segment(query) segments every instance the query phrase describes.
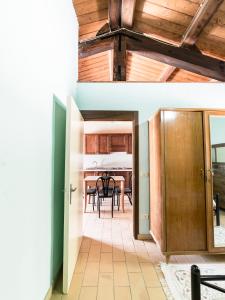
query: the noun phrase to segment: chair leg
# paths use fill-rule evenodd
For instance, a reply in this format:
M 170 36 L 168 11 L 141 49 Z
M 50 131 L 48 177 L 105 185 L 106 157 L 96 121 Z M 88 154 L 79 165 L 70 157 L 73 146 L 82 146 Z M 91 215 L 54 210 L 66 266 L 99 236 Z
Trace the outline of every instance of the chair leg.
M 113 219 L 113 214 L 114 202 L 115 196 L 113 194 L 112 199 L 112 217 Z
M 132 201 L 131 198 L 132 198 L 131 194 L 127 194 L 130 204 L 132 205 Z
M 120 204 L 120 196 L 121 195 L 117 194 L 117 200 L 118 210 L 119 212 Z
M 100 219 L 100 198 L 98 196 L 98 207 L 99 217 Z
M 93 197 L 93 210 L 94 212 L 95 200 L 95 195 L 91 196 Z
M 90 195 L 88 195 L 88 204 L 90 204 Z

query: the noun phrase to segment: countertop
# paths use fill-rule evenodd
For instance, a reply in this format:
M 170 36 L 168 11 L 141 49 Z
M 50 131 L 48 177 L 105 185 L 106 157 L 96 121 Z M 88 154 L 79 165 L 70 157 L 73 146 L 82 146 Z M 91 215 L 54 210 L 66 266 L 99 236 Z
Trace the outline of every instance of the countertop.
M 103 169 L 99 168 L 100 169 L 96 168 L 98 169 L 83 169 L 84 172 L 90 172 L 88 171 L 93 172 L 102 172 L 106 171 L 113 172 L 113 171 L 118 172 L 127 172 L 132 171 L 132 168 L 123 168 L 125 169 L 117 168 L 119 169 L 113 168 L 101 168 Z

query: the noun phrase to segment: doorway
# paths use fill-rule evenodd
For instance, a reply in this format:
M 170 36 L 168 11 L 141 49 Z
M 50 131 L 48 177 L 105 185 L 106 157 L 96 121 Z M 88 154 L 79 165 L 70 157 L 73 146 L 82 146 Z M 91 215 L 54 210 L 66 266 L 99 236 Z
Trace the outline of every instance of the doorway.
M 139 227 L 139 196 L 138 198 L 139 190 L 139 176 L 138 172 L 139 168 L 138 149 L 139 148 L 138 141 L 138 112 L 134 111 L 122 111 L 124 112 L 116 111 L 79 111 L 75 106 L 75 102 L 70 98 L 67 107 L 67 115 L 69 122 L 67 128 L 69 131 L 69 135 L 66 134 L 66 146 L 77 145 L 77 141 L 76 143 L 70 140 L 78 137 L 82 138 L 82 134 L 77 126 L 82 120 L 87 121 L 124 122 L 131 122 L 133 143 L 132 144 L 132 152 L 133 160 L 132 169 L 133 173 L 132 196 L 133 220 L 132 224 L 133 226 L 133 231 L 130 227 L 129 232 L 130 232 L 129 241 L 127 241 L 127 245 L 129 248 L 129 242 L 132 238 L 137 239 Z M 67 256 L 67 250 L 69 243 L 66 238 L 68 234 L 69 225 L 67 224 L 69 220 L 74 220 L 78 218 L 72 217 L 68 218 L 68 214 L 72 207 L 78 202 L 82 204 L 81 188 L 77 189 L 78 183 L 68 180 L 67 176 L 65 180 L 65 186 L 64 191 L 65 197 L 64 202 L 67 206 L 64 206 L 64 256 L 69 257 L 69 253 Z M 71 275 L 74 270 L 76 259 L 74 260 L 72 264 L 68 262 L 70 260 L 64 258 L 63 265 L 66 270 L 69 266 Z M 64 289 L 64 293 L 68 292 L 72 277 L 68 280 L 68 272 L 63 272 L 63 276 L 66 280 L 67 284 Z M 70 160 L 66 159 L 68 170 L 68 162 L 71 167 L 76 169 L 76 162 L 73 160 L 74 154 Z M 81 215 L 83 210 L 80 207 L 75 210 Z M 125 230 L 127 228 L 122 226 L 122 231 L 125 235 L 125 238 L 127 238 Z M 79 179 L 79 185 L 83 178 L 80 172 Z M 85 244 L 85 239 L 83 239 L 82 245 Z M 95 260 L 96 259 L 95 254 L 92 253 Z M 96 241 L 91 241 L 93 245 Z M 66 156 L 67 158 L 68 151 L 66 151 Z M 72 226 L 71 228 L 76 228 L 76 226 Z M 71 122 L 74 118 L 75 122 Z M 94 245 L 93 249 L 97 248 Z M 112 220 L 113 223 L 116 219 Z M 65 172 L 66 175 L 69 172 Z M 76 253 L 78 254 L 79 250 Z M 65 147 L 65 140 L 64 145 Z
M 138 140 L 139 142 L 138 135 L 138 111 L 92 111 L 82 110 L 81 113 L 85 122 L 94 122 L 98 121 L 103 122 L 103 121 L 107 122 L 111 121 L 112 122 L 131 122 L 132 126 L 132 141 L 133 139 L 132 148 L 132 154 L 133 158 L 132 169 L 132 196 L 133 218 L 133 235 L 135 239 L 137 239 L 139 228 L 139 174 L 138 172 L 139 168 L 139 164 L 138 147 L 139 149 Z

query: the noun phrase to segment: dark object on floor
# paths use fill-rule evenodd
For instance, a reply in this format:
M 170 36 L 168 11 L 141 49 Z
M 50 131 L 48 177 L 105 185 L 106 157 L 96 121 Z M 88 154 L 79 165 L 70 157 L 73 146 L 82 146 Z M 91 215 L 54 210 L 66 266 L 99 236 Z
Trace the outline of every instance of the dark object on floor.
M 223 293 L 225 293 L 225 289 L 210 283 L 207 281 L 224 281 L 225 279 L 225 275 L 202 275 L 200 274 L 200 270 L 197 265 L 192 265 L 191 268 L 191 294 L 192 300 L 201 300 L 201 284 L 213 289 L 214 289 Z

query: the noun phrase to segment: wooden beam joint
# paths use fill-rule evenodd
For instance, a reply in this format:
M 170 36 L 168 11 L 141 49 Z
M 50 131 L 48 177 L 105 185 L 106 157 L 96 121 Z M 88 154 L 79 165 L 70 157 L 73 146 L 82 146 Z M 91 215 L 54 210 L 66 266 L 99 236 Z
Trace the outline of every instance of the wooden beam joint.
M 118 67 L 114 67 L 116 75 L 112 77 L 116 79 L 123 80 L 125 72 L 125 68 L 126 50 L 134 51 L 141 55 L 166 64 L 192 72 L 197 74 L 215 79 L 221 81 L 225 81 L 225 62 L 202 54 L 196 51 L 182 47 L 178 47 L 148 37 L 142 34 L 123 28 L 110 32 L 85 42 L 86 44 L 80 43 L 79 48 L 79 53 L 80 57 L 83 57 L 97 53 L 110 49 L 118 50 L 118 54 L 114 53 L 115 58 L 114 61 Z M 115 43 L 115 37 L 119 40 Z M 123 41 L 122 37 L 126 37 L 124 41 Z
M 126 81 L 126 37 L 120 34 L 114 37 L 114 45 L 113 64 L 113 81 Z

